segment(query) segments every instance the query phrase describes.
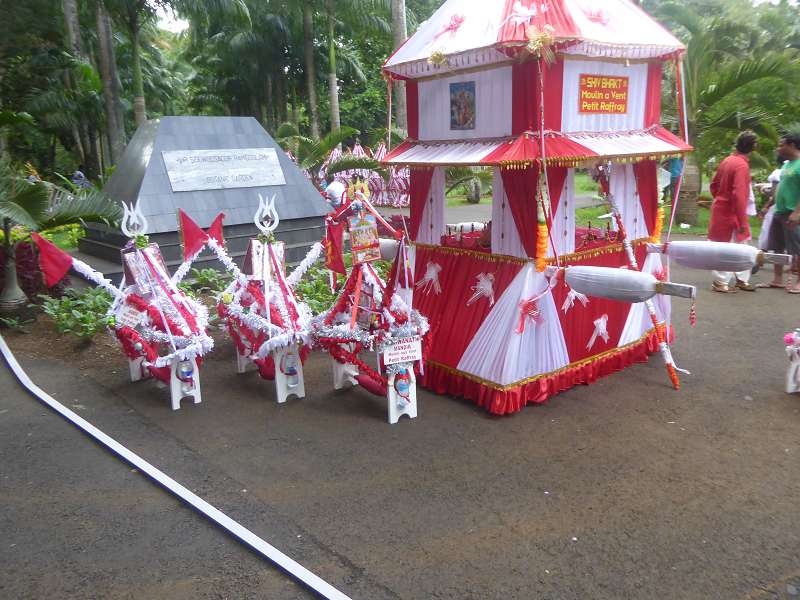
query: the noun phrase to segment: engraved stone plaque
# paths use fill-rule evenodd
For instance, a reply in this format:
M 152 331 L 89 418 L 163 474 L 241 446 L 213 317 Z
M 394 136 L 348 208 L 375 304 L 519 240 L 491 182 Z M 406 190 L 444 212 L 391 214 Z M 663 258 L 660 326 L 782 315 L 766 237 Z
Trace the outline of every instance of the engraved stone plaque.
M 162 155 L 173 192 L 256 187 L 282 185 L 286 183 L 275 149 L 271 148 L 244 148 L 237 149 L 163 151 Z

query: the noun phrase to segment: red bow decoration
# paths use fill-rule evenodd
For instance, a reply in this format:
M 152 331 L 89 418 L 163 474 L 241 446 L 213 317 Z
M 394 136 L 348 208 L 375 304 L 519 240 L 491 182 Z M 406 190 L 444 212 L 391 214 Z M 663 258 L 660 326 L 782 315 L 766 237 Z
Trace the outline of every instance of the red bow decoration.
M 604 12 L 601 10 L 584 9 L 584 13 L 587 19 L 592 22 L 602 25 L 607 25 L 609 21 Z
M 436 35 L 435 39 L 438 40 L 438 38 L 446 33 L 450 32 L 450 38 L 453 38 L 465 20 L 464 16 L 457 14 L 453 14 L 448 24 Z
M 521 334 L 524 333 L 526 323 L 529 318 L 537 325 L 543 322 L 541 311 L 538 306 L 538 298 L 529 298 L 529 299 L 521 301 L 519 305 L 520 311 L 520 316 L 518 325 L 515 333 Z

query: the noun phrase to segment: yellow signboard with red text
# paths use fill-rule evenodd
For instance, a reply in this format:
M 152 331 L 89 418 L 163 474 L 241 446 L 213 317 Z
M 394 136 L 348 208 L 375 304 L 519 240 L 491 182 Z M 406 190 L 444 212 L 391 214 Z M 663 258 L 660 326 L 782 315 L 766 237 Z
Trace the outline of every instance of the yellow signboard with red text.
M 629 84 L 629 77 L 617 76 L 582 74 L 579 77 L 579 113 L 586 114 L 615 114 L 619 115 L 626 114 L 628 110 Z

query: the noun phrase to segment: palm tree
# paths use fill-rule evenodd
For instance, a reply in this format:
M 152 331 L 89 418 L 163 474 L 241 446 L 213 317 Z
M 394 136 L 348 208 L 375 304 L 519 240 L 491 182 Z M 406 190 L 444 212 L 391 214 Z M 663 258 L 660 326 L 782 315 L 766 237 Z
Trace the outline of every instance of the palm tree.
M 405 0 L 392 0 L 392 24 L 393 44 L 395 51 L 403 44 L 408 36 L 407 27 Z M 403 131 L 407 131 L 407 111 L 405 93 L 405 84 L 401 81 L 397 81 L 394 86 L 394 97 L 393 102 L 396 108 L 396 117 L 397 127 Z
M 330 103 L 331 130 L 336 131 L 340 126 L 338 77 L 337 70 L 337 47 L 336 28 L 341 27 L 347 31 L 348 36 L 352 37 L 354 30 L 370 34 L 390 34 L 391 26 L 383 15 L 388 14 L 389 8 L 386 0 L 326 0 L 325 6 L 328 31 L 328 76 Z
M 121 212 L 119 206 L 97 190 L 90 189 L 73 192 L 41 181 L 31 182 L 16 174 L 7 162 L 0 160 L 0 217 L 3 227 L 6 262 L 4 266 L 5 273 L 4 288 L 0 297 L 0 312 L 7 313 L 17 312 L 27 303 L 26 296 L 19 287 L 15 260 L 15 245 L 12 241 L 12 227 L 17 224 L 29 231 L 46 231 L 60 226 L 88 222 L 100 222 L 109 224 L 119 219 Z
M 721 17 L 704 17 L 683 5 L 669 4 L 660 7 L 659 14 L 685 29 L 687 50 L 683 60 L 688 142 L 698 151 L 687 156 L 683 191 L 678 216 L 682 221 L 696 223 L 697 199 L 702 184 L 700 164 L 711 155 L 711 140 L 721 136 L 728 139 L 743 129 L 751 128 L 772 138 L 774 129 L 769 113 L 761 107 L 749 102 L 744 93 L 749 86 L 765 85 L 776 78 L 793 79 L 798 78 L 798 68 L 787 53 L 762 50 L 752 46 L 753 29 L 750 24 L 737 22 Z
M 141 61 L 141 43 L 140 34 L 144 25 L 154 20 L 157 8 L 173 9 L 190 18 L 193 27 L 204 28 L 211 20 L 229 18 L 249 22 L 249 14 L 245 0 L 106 0 L 106 7 L 111 14 L 124 28 L 130 39 L 132 46 L 133 96 L 135 124 L 137 128 L 147 121 Z
M 320 170 L 334 149 L 345 141 L 353 138 L 358 135 L 359 131 L 350 127 L 342 127 L 317 140 L 299 135 L 294 125 L 290 123 L 283 123 L 276 133 L 276 140 L 284 150 L 290 150 L 294 155 L 299 167 L 309 173 L 315 186 L 319 186 L 321 182 Z M 378 162 L 371 158 L 363 157 L 344 156 L 326 166 L 325 175 L 329 180 L 331 176 L 341 172 L 359 169 L 378 172 L 385 175 L 384 170 Z

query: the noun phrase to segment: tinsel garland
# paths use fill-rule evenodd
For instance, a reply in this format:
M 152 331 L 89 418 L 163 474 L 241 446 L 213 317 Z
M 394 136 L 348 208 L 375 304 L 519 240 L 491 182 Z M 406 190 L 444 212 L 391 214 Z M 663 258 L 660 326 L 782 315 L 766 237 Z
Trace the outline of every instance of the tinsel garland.
M 188 346 L 179 349 L 174 352 L 164 356 L 159 357 L 152 365 L 156 367 L 162 367 L 169 366 L 175 358 L 182 361 L 200 358 L 212 350 L 214 346 L 213 339 L 204 333 L 196 337 L 196 341 Z
M 106 278 L 100 273 L 84 262 L 73 257 L 72 268 L 83 277 L 109 292 L 116 298 L 121 297 L 122 293 L 118 288 L 114 286 L 110 280 Z
M 287 282 L 291 288 L 297 287 L 296 286 L 308 270 L 320 257 L 324 248 L 323 244 L 320 242 L 316 242 L 311 248 L 306 256 L 303 260 L 286 279 Z

